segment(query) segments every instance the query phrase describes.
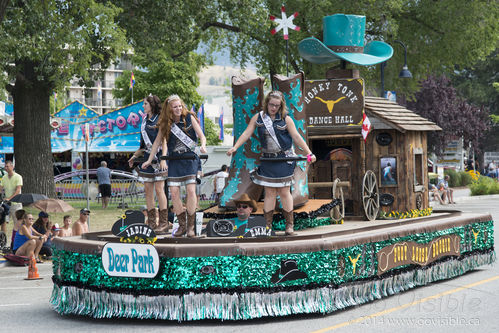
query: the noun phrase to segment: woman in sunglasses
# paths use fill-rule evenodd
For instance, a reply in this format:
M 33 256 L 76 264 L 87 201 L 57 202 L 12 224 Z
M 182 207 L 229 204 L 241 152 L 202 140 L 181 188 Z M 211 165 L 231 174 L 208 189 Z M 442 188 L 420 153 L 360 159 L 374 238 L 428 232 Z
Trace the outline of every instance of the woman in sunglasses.
M 292 118 L 287 116 L 286 104 L 282 93 L 278 91 L 271 91 L 265 98 L 262 111 L 252 117 L 247 128 L 241 135 L 233 147 L 227 151 L 227 155 L 231 155 L 248 140 L 256 129 L 258 138 L 262 147 L 262 156 L 268 158 L 283 158 L 294 156 L 293 143 L 303 149 L 311 163 L 315 162 L 316 158 L 298 132 Z M 283 214 L 286 220 L 285 235 L 294 235 L 293 200 L 289 187 L 294 183 L 293 178 L 296 161 L 261 161 L 259 166 L 249 174 L 254 183 L 264 186 L 265 190 L 264 207 L 264 215 L 268 228 L 271 228 L 277 194 L 280 197 L 283 209 Z
M 43 244 L 47 239 L 47 236 L 42 234 L 38 232 L 33 228 L 34 219 L 32 215 L 25 212 L 21 215 L 22 222 L 21 226 L 19 230 L 16 234 L 14 239 L 13 250 L 14 254 L 20 256 L 25 256 L 30 258 L 34 257 L 39 264 L 41 261 L 38 257 L 41 248 Z

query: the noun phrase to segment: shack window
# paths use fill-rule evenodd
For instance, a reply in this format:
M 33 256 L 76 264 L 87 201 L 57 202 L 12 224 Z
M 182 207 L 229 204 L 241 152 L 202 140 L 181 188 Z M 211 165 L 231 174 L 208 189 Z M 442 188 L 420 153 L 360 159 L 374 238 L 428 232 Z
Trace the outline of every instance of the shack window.
M 420 192 L 424 190 L 424 174 L 423 172 L 424 168 L 423 149 L 421 148 L 414 148 L 413 152 L 414 156 L 414 191 L 416 192 Z

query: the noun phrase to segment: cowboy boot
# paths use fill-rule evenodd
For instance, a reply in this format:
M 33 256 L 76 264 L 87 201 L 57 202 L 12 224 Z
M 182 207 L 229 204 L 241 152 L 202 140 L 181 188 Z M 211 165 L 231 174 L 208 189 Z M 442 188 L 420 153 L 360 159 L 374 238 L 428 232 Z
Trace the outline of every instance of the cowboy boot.
M 294 233 L 294 215 L 293 211 L 284 211 L 283 209 L 282 213 L 286 221 L 285 234 L 285 235 L 290 236 L 296 235 L 296 233 Z
M 169 228 L 168 215 L 168 209 L 163 209 L 159 211 L 159 224 L 157 228 L 157 229 L 154 230 L 159 233 L 167 233 Z
M 174 235 L 174 237 L 179 237 L 183 236 L 186 232 L 186 213 L 185 211 L 180 214 L 177 215 L 177 218 L 179 226 L 177 230 Z
M 195 237 L 195 231 L 194 231 L 196 220 L 196 214 L 195 212 L 192 214 L 187 214 L 187 237 Z
M 272 229 L 273 225 L 273 216 L 274 210 L 270 210 L 272 211 L 266 212 L 264 210 L 264 218 L 266 221 L 266 228 L 268 229 Z
M 156 217 L 156 211 L 154 208 L 147 211 L 147 217 L 148 215 L 147 223 L 150 228 L 154 230 L 157 228 Z

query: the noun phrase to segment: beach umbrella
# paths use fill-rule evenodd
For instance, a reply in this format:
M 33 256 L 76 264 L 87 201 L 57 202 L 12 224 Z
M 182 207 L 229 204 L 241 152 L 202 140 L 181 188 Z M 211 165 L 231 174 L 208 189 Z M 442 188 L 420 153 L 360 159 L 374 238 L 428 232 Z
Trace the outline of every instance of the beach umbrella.
M 28 205 L 40 200 L 47 199 L 49 198 L 46 195 L 33 193 L 22 193 L 15 196 L 9 201 L 14 202 L 15 202 L 23 204 Z
M 66 212 L 70 211 L 74 209 L 71 205 L 66 202 L 62 200 L 58 199 L 48 198 L 50 199 L 45 199 L 34 202 L 31 206 L 35 207 L 41 210 L 42 211 L 49 213 Z

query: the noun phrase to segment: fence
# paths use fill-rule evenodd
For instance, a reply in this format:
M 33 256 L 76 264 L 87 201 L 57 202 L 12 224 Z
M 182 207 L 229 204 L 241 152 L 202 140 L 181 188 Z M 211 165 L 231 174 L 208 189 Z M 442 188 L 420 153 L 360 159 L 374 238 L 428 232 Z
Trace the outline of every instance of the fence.
M 135 204 L 145 202 L 144 184 L 138 181 L 134 175 L 128 172 L 112 170 L 111 189 L 112 196 L 110 202 L 113 203 L 119 203 L 123 202 Z M 55 176 L 55 187 L 58 198 L 65 200 L 85 200 L 87 196 L 87 187 L 85 179 L 85 170 L 73 172 Z M 215 197 L 213 191 L 213 184 L 214 174 L 211 173 L 201 179 L 201 184 L 198 185 L 200 201 L 199 205 L 205 207 L 215 203 Z M 96 180 L 92 179 L 89 183 L 89 196 L 91 200 L 100 201 L 100 196 Z M 181 197 L 185 200 L 185 187 L 182 187 Z M 94 176 L 96 173 L 96 169 L 91 169 L 88 174 Z M 115 177 L 125 178 L 119 179 Z

